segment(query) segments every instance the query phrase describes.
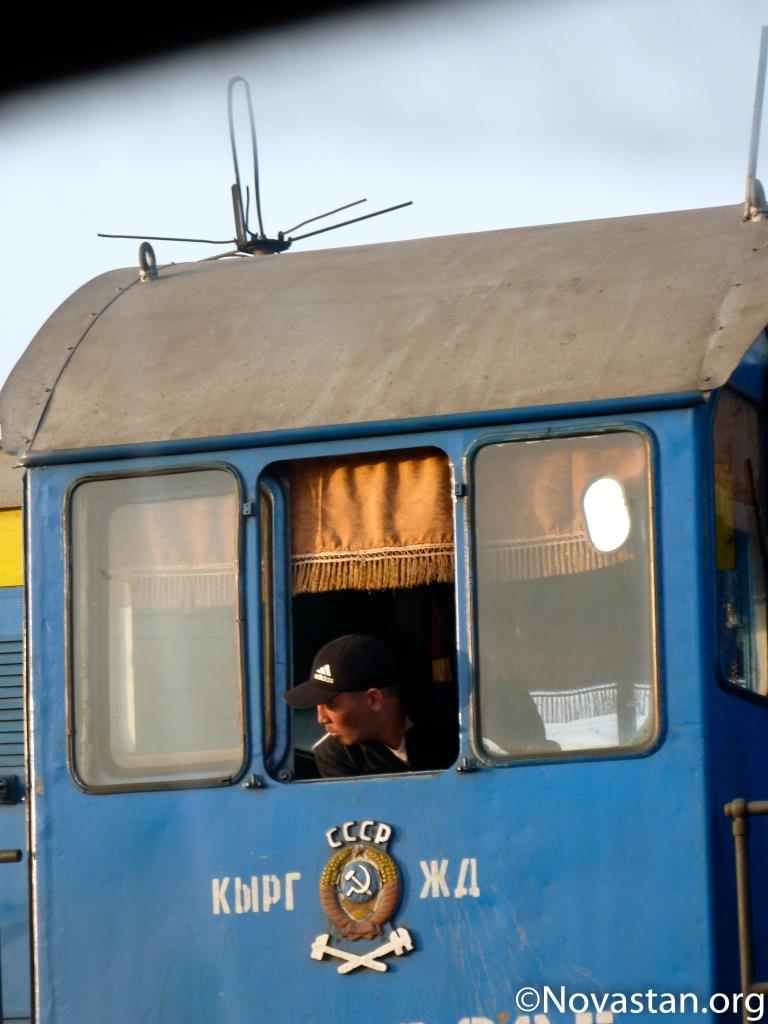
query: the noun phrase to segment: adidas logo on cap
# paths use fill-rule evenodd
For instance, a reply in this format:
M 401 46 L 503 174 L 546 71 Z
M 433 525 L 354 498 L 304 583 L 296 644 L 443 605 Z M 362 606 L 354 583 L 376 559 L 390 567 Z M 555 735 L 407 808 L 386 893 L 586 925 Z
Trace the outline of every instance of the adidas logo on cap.
M 282 695 L 289 705 L 298 709 L 316 707 L 332 699 L 340 693 L 360 693 L 373 688 L 383 688 L 398 683 L 398 669 L 391 652 L 383 642 L 364 634 L 348 634 L 332 640 L 319 649 L 311 664 L 310 677 Z
M 317 669 L 314 673 L 313 679 L 326 684 L 334 685 L 335 681 L 332 675 L 330 665 L 326 664 Z

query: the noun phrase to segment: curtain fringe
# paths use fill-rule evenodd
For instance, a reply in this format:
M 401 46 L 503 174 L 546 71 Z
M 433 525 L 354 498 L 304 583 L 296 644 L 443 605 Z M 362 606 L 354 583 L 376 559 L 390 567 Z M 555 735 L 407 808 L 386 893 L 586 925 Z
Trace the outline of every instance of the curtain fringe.
M 534 580 L 566 575 L 574 575 L 596 570 L 628 561 L 634 557 L 630 545 L 626 544 L 614 552 L 601 552 L 591 544 L 584 533 L 574 533 L 554 537 L 540 538 L 524 541 L 500 541 L 484 544 L 479 551 L 480 564 L 485 578 L 498 582 Z
M 340 553 L 294 556 L 292 560 L 293 595 L 351 589 L 360 590 L 404 589 L 435 583 L 452 583 L 454 578 L 454 562 L 452 545 L 422 545 L 414 547 L 382 549 Z
M 641 683 L 627 684 L 609 683 L 563 691 L 531 691 L 531 696 L 545 724 L 568 723 L 617 713 L 620 686 L 625 699 L 634 710 L 637 717 L 641 719 L 647 716 L 650 710 L 650 685 Z
M 166 569 L 161 567 L 157 571 L 135 570 L 125 570 L 114 572 L 110 575 L 110 580 L 117 588 L 111 599 L 116 607 L 130 607 L 136 609 L 176 609 L 180 610 L 234 607 L 237 601 L 237 583 L 234 565 L 223 569 L 216 567 L 206 568 L 198 571 L 185 568 Z

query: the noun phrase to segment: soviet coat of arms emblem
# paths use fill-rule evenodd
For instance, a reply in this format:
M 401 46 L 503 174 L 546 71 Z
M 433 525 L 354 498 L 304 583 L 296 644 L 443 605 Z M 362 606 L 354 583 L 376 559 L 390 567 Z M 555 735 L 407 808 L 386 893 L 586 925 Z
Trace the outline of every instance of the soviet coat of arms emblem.
M 392 836 L 392 827 L 385 823 L 370 821 L 348 822 L 327 832 L 327 839 L 333 851 L 321 875 L 319 891 L 320 903 L 336 935 L 342 940 L 371 942 L 379 938 L 392 921 L 400 903 L 401 891 L 400 872 L 387 847 Z M 310 956 L 318 961 L 329 955 L 343 961 L 337 968 L 339 974 L 346 974 L 363 967 L 380 972 L 388 970 L 383 958 L 390 953 L 399 956 L 413 949 L 413 941 L 407 929 L 392 924 L 385 942 L 360 953 L 331 944 L 331 933 L 319 934 L 312 944 Z

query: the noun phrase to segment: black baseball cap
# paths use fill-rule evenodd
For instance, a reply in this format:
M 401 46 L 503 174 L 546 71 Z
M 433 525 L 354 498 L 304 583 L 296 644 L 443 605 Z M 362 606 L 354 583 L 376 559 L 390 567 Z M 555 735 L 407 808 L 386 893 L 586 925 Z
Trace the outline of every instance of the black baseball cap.
M 398 681 L 396 665 L 392 653 L 384 643 L 373 637 L 363 634 L 349 634 L 333 640 L 321 647 L 313 659 L 309 679 L 293 688 L 283 695 L 288 704 L 295 708 L 310 708 L 326 702 L 336 694 L 343 692 L 361 692 L 373 688 L 383 688 L 396 685 Z

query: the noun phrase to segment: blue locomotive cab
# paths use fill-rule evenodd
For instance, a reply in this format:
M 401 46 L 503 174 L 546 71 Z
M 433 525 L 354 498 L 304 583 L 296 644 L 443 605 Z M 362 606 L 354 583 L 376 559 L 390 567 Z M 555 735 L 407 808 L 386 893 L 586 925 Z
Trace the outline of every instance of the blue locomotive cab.
M 3 445 L 26 465 L 31 876 L 35 1021 L 74 1024 L 98 1013 L 116 1024 L 146 1020 L 403 1024 L 599 1024 L 666 1013 L 692 1020 L 704 1009 L 756 1021 L 768 964 L 768 930 L 753 910 L 768 893 L 768 838 L 756 816 L 768 791 L 768 647 L 765 424 L 768 304 L 768 225 L 723 208 L 170 267 L 145 280 L 135 269 L 116 270 L 85 285 L 43 327 L 0 394 Z M 737 854 L 723 807 L 730 802 Z

